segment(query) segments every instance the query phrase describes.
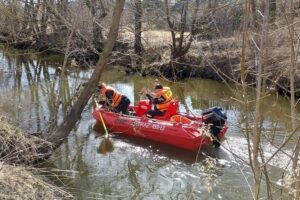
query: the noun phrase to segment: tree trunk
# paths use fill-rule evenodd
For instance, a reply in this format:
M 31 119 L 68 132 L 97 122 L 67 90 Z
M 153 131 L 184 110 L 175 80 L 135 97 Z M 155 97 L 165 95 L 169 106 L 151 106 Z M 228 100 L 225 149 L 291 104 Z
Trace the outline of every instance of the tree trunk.
M 291 52 L 289 73 L 290 79 L 290 94 L 291 98 L 290 102 L 291 114 L 292 129 L 296 131 L 297 123 L 296 102 L 295 91 L 296 93 L 295 82 L 295 78 L 297 49 L 295 42 L 295 34 L 296 32 L 294 26 L 294 19 L 293 12 L 294 8 L 293 1 L 291 1 L 286 10 L 285 15 L 288 26 L 290 45 Z M 295 191 L 294 195 L 294 199 L 299 199 L 300 197 L 300 176 L 298 171 L 297 173 L 297 168 L 299 168 L 299 164 L 300 142 L 300 135 L 298 131 L 296 133 L 294 149 L 292 160 L 292 172 L 294 173 L 295 177 L 295 182 L 293 185 Z
M 27 33 L 27 29 L 29 21 L 30 21 L 30 17 L 29 16 L 30 10 L 29 1 L 27 0 L 23 3 L 25 4 L 24 7 L 24 20 L 22 26 L 22 31 L 26 33 Z
M 56 3 L 56 8 L 55 8 L 59 14 L 65 19 L 67 20 L 69 15 L 68 12 L 69 12 L 68 7 L 68 0 L 55 0 L 57 1 L 50 0 L 46 0 L 44 1 L 49 1 L 51 2 L 51 7 L 55 7 L 55 1 Z M 54 21 L 55 25 L 55 32 L 59 33 L 61 38 L 61 39 L 66 37 L 67 33 L 67 28 L 65 23 L 59 19 L 57 19 Z M 48 2 L 48 6 L 49 4 L 49 2 Z
M 102 28 L 99 21 L 104 18 L 107 14 L 106 10 L 103 5 L 102 0 L 87 0 L 86 3 L 86 4 L 90 11 L 92 15 L 93 19 L 93 43 L 96 50 L 97 48 L 98 52 L 102 47 L 102 43 L 104 39 L 102 32 Z
M 40 33 L 42 36 L 47 34 L 47 30 L 48 16 L 49 15 L 47 7 L 45 3 L 45 2 L 42 3 L 42 7 L 41 11 L 42 9 L 41 25 L 41 33 Z
M 188 0 L 184 1 L 184 3 L 182 2 L 181 18 L 181 22 L 179 28 L 180 37 L 177 40 L 175 31 L 174 22 L 171 22 L 170 17 L 170 13 L 168 0 L 165 0 L 165 6 L 167 18 L 167 20 L 171 34 L 172 38 L 171 53 L 171 62 L 172 62 L 178 58 L 184 56 L 188 51 L 190 47 L 194 37 L 195 33 L 196 25 L 195 27 L 196 19 L 199 7 L 199 0 L 196 0 L 195 5 L 194 9 L 193 7 L 194 12 L 192 14 L 191 26 L 191 30 L 189 38 L 185 45 L 183 45 L 183 42 L 184 34 L 187 22 Z
M 269 3 L 267 3 L 267 4 L 264 11 L 264 15 L 262 28 L 262 32 L 260 44 L 259 55 L 259 61 L 257 73 L 256 97 L 255 106 L 254 118 L 253 127 L 253 132 L 252 141 L 253 145 L 252 152 L 252 162 L 253 166 L 252 167 L 254 175 L 255 185 L 255 194 L 254 198 L 257 200 L 259 199 L 260 192 L 261 174 L 261 170 L 259 162 L 260 141 L 261 139 L 261 130 L 260 126 L 261 122 L 261 110 L 260 108 L 262 92 L 265 89 L 262 87 L 263 83 L 263 74 L 265 61 L 266 43 L 268 35 L 269 10 Z
M 14 41 L 18 40 L 17 39 L 17 34 L 19 30 L 18 25 L 19 22 L 16 20 L 11 20 L 13 21 L 9 21 L 10 30 L 13 42 Z M 11 14 L 14 16 L 17 16 L 16 5 L 17 7 L 16 2 L 15 0 L 11 2 L 10 1 L 10 6 L 9 6 Z
M 250 8 L 251 12 L 252 20 L 250 23 L 255 27 L 258 27 L 257 19 L 256 14 L 256 4 L 255 0 L 251 0 L 249 1 L 250 3 Z
M 80 34 L 82 33 L 72 25 L 74 24 L 72 24 L 57 11 L 53 6 L 52 0 L 44 0 L 46 6 L 49 12 L 53 14 L 56 19 L 56 20 L 60 20 L 60 23 L 64 24 L 62 25 L 64 26 L 71 31 L 74 31 L 74 35 L 75 35 L 87 43 L 89 43 L 89 42 L 84 34 Z M 99 51 L 92 46 L 90 46 L 91 50 L 96 54 L 100 54 Z
M 209 0 L 208 3 L 208 10 L 211 11 L 211 9 L 213 14 L 214 14 L 216 10 L 216 9 L 218 6 L 218 0 Z
M 36 39 L 36 41 L 39 37 L 40 32 L 39 23 L 37 18 L 39 10 L 40 5 L 39 2 L 38 2 L 35 6 L 33 2 L 32 7 L 33 5 L 32 12 L 32 18 L 31 20 L 33 24 L 32 28 L 33 27 L 34 36 Z
M 180 35 L 179 40 L 178 49 L 182 49 L 183 42 L 184 38 L 184 34 L 187 22 L 186 23 L 187 19 L 187 15 L 188 5 L 188 1 L 185 1 L 185 2 L 182 7 L 181 13 L 181 17 L 180 28 L 179 26 L 180 30 Z
M 270 20 L 268 21 L 273 22 L 276 20 L 276 16 L 277 8 L 276 0 L 270 0 L 269 3 L 270 5 L 269 6 Z
M 292 167 L 293 171 L 295 174 L 295 182 L 294 186 L 295 190 L 294 198 L 297 199 L 299 199 L 300 197 L 300 174 L 299 160 L 300 144 L 300 136 L 298 131 L 297 135 L 298 134 L 297 140 L 296 140 L 294 148 L 293 165 Z
M 246 0 L 244 4 L 244 9 L 243 24 L 242 41 L 241 59 L 240 72 L 240 77 L 242 85 L 244 87 L 246 87 L 246 83 L 245 82 L 247 74 L 246 73 L 246 53 L 247 41 L 246 43 L 248 29 L 249 11 L 249 4 L 248 0 Z M 245 92 L 244 90 L 243 92 Z
M 208 0 L 208 9 L 211 9 L 212 7 L 212 0 Z
M 65 19 L 66 18 L 68 17 L 68 9 L 67 11 L 68 5 L 68 0 L 59 0 L 58 3 L 58 10 L 62 15 Z
M 135 54 L 138 54 L 136 55 L 141 56 L 143 52 L 142 39 L 141 41 L 142 27 L 142 4 L 141 0 L 134 0 L 135 22 L 135 45 L 134 43 Z
M 121 16 L 124 6 L 125 0 L 117 0 L 114 9 L 113 13 L 113 17 L 109 33 L 105 44 L 104 49 L 96 66 L 94 71 L 85 87 L 82 90 L 80 94 L 78 99 L 72 107 L 63 122 L 52 135 L 47 139 L 54 144 L 54 147 L 58 147 L 68 135 L 74 127 L 79 119 L 84 108 L 88 102 L 90 98 L 94 92 L 96 87 L 100 79 L 102 73 L 107 63 L 115 42 L 117 38 L 120 21 Z
M 168 23 L 171 34 L 172 39 L 171 52 L 171 60 L 172 58 L 172 52 L 175 47 L 176 49 L 176 42 L 175 33 L 174 26 L 174 22 L 171 21 L 170 16 L 169 4 L 168 0 L 164 0 L 165 5 L 166 15 L 167 23 Z

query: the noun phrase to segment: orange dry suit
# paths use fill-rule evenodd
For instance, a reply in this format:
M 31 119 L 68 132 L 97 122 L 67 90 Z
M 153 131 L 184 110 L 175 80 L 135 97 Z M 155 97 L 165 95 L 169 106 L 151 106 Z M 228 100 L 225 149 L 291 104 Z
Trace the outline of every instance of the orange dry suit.
M 102 89 L 102 95 L 107 98 L 108 102 L 113 108 L 117 108 L 122 98 L 122 94 L 113 88 L 108 86 Z
M 157 109 L 158 110 L 163 112 L 167 110 L 170 104 L 171 99 L 172 101 L 173 94 L 170 88 L 168 87 L 164 87 L 161 90 L 152 94 L 153 98 L 152 103 L 154 103 Z M 150 97 L 147 94 L 148 98 Z

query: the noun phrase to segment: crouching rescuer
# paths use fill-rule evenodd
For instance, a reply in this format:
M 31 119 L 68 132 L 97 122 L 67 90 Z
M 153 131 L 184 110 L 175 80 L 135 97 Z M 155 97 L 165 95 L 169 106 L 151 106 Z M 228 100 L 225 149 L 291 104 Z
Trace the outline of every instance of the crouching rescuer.
M 101 101 L 101 104 L 104 104 L 109 107 L 112 108 L 113 111 L 118 113 L 127 114 L 127 110 L 129 105 L 130 105 L 130 101 L 128 97 L 124 95 L 112 87 L 108 86 L 107 87 L 105 83 L 100 83 L 102 84 L 98 85 L 96 90 L 101 94 L 104 99 L 104 101 Z
M 153 93 L 146 93 L 147 98 L 149 99 L 152 105 L 154 105 L 154 108 L 147 112 L 147 117 L 152 118 L 155 116 L 163 116 L 169 108 L 170 102 L 172 100 L 173 96 L 173 94 L 170 88 L 168 87 L 164 87 L 160 84 L 157 84 L 154 89 L 155 89 Z

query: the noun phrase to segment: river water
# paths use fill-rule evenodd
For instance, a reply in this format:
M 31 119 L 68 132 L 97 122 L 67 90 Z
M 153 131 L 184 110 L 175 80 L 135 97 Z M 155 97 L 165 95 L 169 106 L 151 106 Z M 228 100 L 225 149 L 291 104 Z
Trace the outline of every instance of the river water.
M 76 199 L 250 199 L 253 180 L 251 171 L 248 166 L 247 142 L 244 135 L 245 125 L 245 117 L 244 105 L 240 102 L 241 96 L 241 88 L 225 83 L 201 79 L 189 79 L 176 83 L 171 83 L 161 80 L 163 84 L 170 86 L 180 102 L 180 111 L 198 114 L 204 109 L 214 106 L 221 106 L 227 111 L 229 126 L 227 137 L 220 149 L 206 149 L 198 156 L 194 153 L 143 140 L 113 136 L 114 151 L 104 155 L 97 152 L 101 139 L 94 130 L 95 120 L 91 117 L 92 105 L 87 105 L 78 124 L 61 147 L 54 154 L 47 165 L 53 172 L 57 184 L 64 186 L 75 195 Z M 58 56 L 45 56 L 19 52 L 2 48 L 0 52 L 0 114 L 10 117 L 25 131 L 38 134 L 47 134 L 58 124 L 62 121 L 68 107 L 71 103 L 79 85 L 86 82 L 93 70 L 68 69 L 68 74 L 62 82 L 63 93 L 58 101 L 58 88 L 62 58 Z M 274 94 L 263 98 L 263 143 L 265 154 L 270 156 L 275 150 L 275 146 L 280 145 L 288 132 L 290 125 L 288 98 Z M 138 75 L 126 75 L 120 67 L 110 67 L 104 72 L 102 80 L 127 95 L 132 103 L 139 100 L 138 92 L 145 86 L 151 88 L 156 77 L 142 77 Z M 287 165 L 287 156 L 283 153 L 273 159 L 268 166 L 271 180 L 277 182 Z M 249 101 L 254 100 L 254 89 L 249 88 L 247 92 Z M 251 120 L 251 106 L 247 113 Z M 58 108 L 55 102 L 62 102 Z

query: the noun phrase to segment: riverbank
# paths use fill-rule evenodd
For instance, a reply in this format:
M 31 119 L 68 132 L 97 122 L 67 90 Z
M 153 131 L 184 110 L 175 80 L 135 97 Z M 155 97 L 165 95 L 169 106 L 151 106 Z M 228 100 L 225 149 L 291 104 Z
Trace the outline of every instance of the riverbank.
M 128 67 L 128 73 L 138 72 L 143 76 L 152 75 L 165 77 L 171 80 L 177 80 L 195 77 L 235 83 L 240 83 L 241 71 L 241 58 L 243 42 L 240 31 L 230 37 L 224 38 L 217 38 L 210 40 L 206 40 L 194 41 L 186 55 L 171 62 L 170 57 L 170 37 L 167 33 L 162 31 L 158 37 L 155 31 L 156 38 L 148 36 L 148 45 L 141 59 L 141 64 L 136 64 L 138 59 L 136 55 L 132 54 L 127 54 L 116 52 L 112 57 L 112 61 L 116 64 Z M 266 44 L 266 52 L 261 59 L 258 46 L 261 38 L 255 32 L 253 33 L 252 43 L 245 43 L 246 52 L 244 61 L 246 82 L 249 86 L 256 86 L 257 69 L 259 62 L 263 62 L 263 78 L 265 81 L 267 90 L 285 95 L 289 95 L 290 87 L 290 74 L 289 70 L 291 63 L 291 53 L 290 40 L 288 30 L 284 29 L 279 32 L 273 32 L 277 29 L 273 27 L 267 40 Z M 295 80 L 296 96 L 300 97 L 300 72 L 297 68 L 299 65 L 299 55 L 295 55 Z
M 109 63 L 113 65 L 118 65 L 126 67 L 126 74 L 138 73 L 142 76 L 156 76 L 166 78 L 172 81 L 176 81 L 193 77 L 195 77 L 229 82 L 240 83 L 240 75 L 242 41 L 239 33 L 232 37 L 209 40 L 194 41 L 186 55 L 171 62 L 170 59 L 170 51 L 169 44 L 171 42 L 167 31 L 148 31 L 144 33 L 144 51 L 141 57 L 133 53 L 133 36 L 121 34 L 119 40 L 116 44 Z M 267 90 L 287 95 L 289 95 L 290 88 L 288 67 L 290 64 L 290 49 L 288 45 L 288 35 L 285 30 L 281 35 L 274 33 L 269 37 L 268 52 L 264 62 L 264 74 Z M 75 51 L 71 53 L 69 59 L 73 61 L 69 63 L 71 67 L 90 67 L 95 64 L 99 56 L 90 48 L 86 47 L 81 51 Z M 258 62 L 258 51 L 254 49 L 253 44 L 247 44 L 246 48 L 250 49 L 246 52 L 245 61 L 245 65 L 246 81 L 248 85 L 255 86 L 256 82 L 256 70 Z M 59 47 L 53 47 L 53 43 L 32 43 L 25 45 L 12 44 L 13 48 L 28 49 L 49 54 L 57 53 L 61 54 L 64 52 L 63 45 Z M 296 96 L 300 96 L 300 74 L 297 69 L 295 76 Z M 71 51 L 76 48 L 76 43 L 75 46 L 71 47 Z M 42 44 L 43 48 L 40 48 Z
M 19 129 L 14 126 L 4 117 L 0 116 L 0 166 L 0 199 L 40 199 L 73 199 L 72 195 L 60 188 L 51 184 L 46 177 L 42 176 L 40 170 L 34 168 L 33 163 L 38 159 L 44 155 L 37 154 L 37 149 L 44 146 L 45 143 L 49 144 L 45 141 L 41 139 L 24 133 Z
M 55 183 L 67 186 L 66 190 L 73 194 L 76 199 L 112 199 L 175 198 L 179 196 L 183 198 L 192 194 L 195 199 L 221 198 L 237 200 L 242 198 L 251 199 L 252 195 L 248 185 L 244 178 L 244 174 L 251 174 L 251 169 L 247 168 L 241 173 L 240 166 L 244 164 L 226 149 L 236 153 L 239 158 L 245 160 L 249 158 L 248 153 L 247 139 L 244 135 L 244 107 L 236 99 L 240 98 L 240 88 L 234 85 L 206 79 L 192 78 L 176 83 L 161 82 L 171 87 L 180 102 L 180 111 L 200 114 L 202 110 L 215 106 L 219 106 L 226 109 L 229 123 L 229 133 L 223 147 L 202 152 L 196 162 L 196 155 L 188 152 L 143 140 L 136 141 L 129 138 L 121 138 L 111 135 L 114 143 L 114 151 L 104 155 L 97 153 L 102 137 L 96 138 L 92 129 L 96 121 L 91 116 L 92 105 L 88 104 L 84 110 L 81 119 L 72 132 L 61 146 L 54 153 L 43 167 L 52 170 L 50 177 L 58 177 L 60 181 Z M 93 70 L 79 70 L 67 73 L 63 87 L 62 95 L 56 90 L 60 80 L 60 75 L 57 71 L 57 63 L 61 63 L 61 60 L 54 60 L 53 55 L 49 61 L 47 57 L 22 55 L 12 52 L 0 53 L 0 84 L 1 88 L 0 105 L 1 113 L 6 113 L 20 127 L 27 132 L 38 133 L 43 132 L 47 134 L 48 126 L 59 124 L 66 113 L 76 89 L 82 83 L 86 82 Z M 290 128 L 290 105 L 287 97 L 271 95 L 262 100 L 262 131 L 264 136 L 262 146 L 266 155 L 272 155 L 282 143 Z M 156 78 L 149 76 L 143 77 L 136 74 L 126 76 L 122 68 L 110 66 L 103 73 L 102 80 L 126 95 L 133 104 L 140 99 L 138 93 L 144 87 L 151 87 Z M 280 154 L 270 162 L 269 168 L 270 176 L 274 182 L 281 178 L 289 161 L 289 156 Z M 206 155 L 226 164 L 212 172 L 202 171 L 202 166 L 207 165 L 201 160 L 206 159 Z M 248 88 L 247 95 L 249 100 L 255 99 L 255 92 L 253 88 Z M 60 107 L 54 106 L 60 96 L 63 102 Z M 251 101 L 248 108 L 249 116 L 254 112 Z M 206 177 L 213 177 L 210 184 L 206 184 Z M 194 185 L 198 189 L 191 193 L 190 185 Z M 226 190 L 228 185 L 234 186 L 234 191 Z M 210 185 L 212 189 L 208 192 L 206 185 Z M 293 149 L 292 142 L 286 148 Z

